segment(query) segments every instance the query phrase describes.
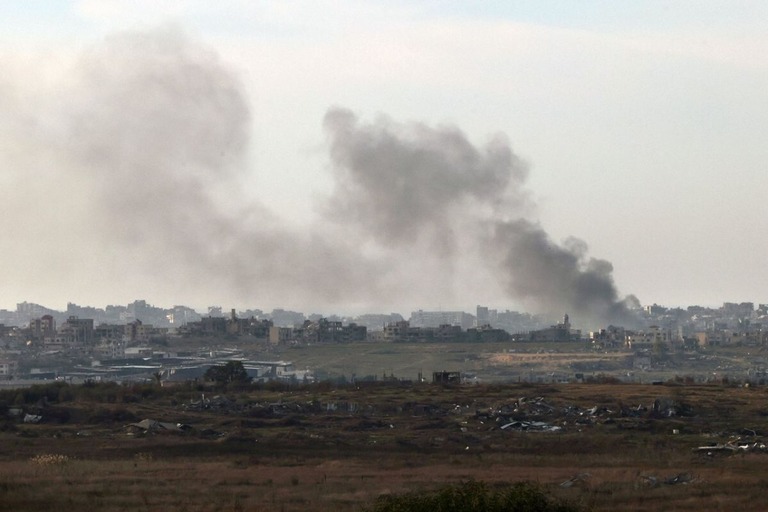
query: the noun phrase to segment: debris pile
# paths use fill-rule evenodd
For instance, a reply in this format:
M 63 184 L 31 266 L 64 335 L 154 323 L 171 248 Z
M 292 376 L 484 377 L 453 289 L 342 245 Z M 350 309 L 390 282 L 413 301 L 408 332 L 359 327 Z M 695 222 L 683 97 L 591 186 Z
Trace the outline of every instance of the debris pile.
M 191 401 L 183 405 L 184 410 L 197 411 L 205 410 L 222 411 L 230 411 L 237 405 L 232 401 L 223 396 L 217 395 L 211 398 L 206 397 L 203 393 L 200 400 L 196 401 Z
M 620 403 L 613 407 L 598 405 L 583 407 L 571 404 L 560 406 L 547 402 L 543 397 L 522 397 L 508 403 L 476 411 L 475 417 L 483 425 L 494 425 L 503 430 L 549 432 L 558 432 L 569 427 L 579 428 L 599 424 L 612 424 L 621 421 L 623 426 L 630 427 L 635 424 L 629 419 L 663 419 L 678 416 L 688 416 L 692 414 L 690 407 L 668 398 L 658 398 L 650 405 L 640 404 L 633 406 L 626 406 Z
M 740 437 L 737 437 L 725 443 L 720 443 L 709 445 L 700 446 L 693 449 L 694 452 L 703 453 L 709 456 L 713 456 L 717 452 L 729 453 L 746 452 L 764 452 L 768 451 L 768 447 L 763 441 L 759 440 L 748 441 L 744 440 Z
M 185 424 L 179 423 L 163 422 L 150 419 L 145 419 L 136 423 L 130 423 L 125 427 L 129 434 L 144 434 L 167 433 L 180 433 L 191 430 L 191 426 Z
M 655 487 L 659 485 L 669 485 L 688 484 L 694 482 L 696 479 L 690 472 L 683 472 L 661 479 L 659 477 L 652 475 L 641 475 L 639 477 L 644 484 L 651 487 Z

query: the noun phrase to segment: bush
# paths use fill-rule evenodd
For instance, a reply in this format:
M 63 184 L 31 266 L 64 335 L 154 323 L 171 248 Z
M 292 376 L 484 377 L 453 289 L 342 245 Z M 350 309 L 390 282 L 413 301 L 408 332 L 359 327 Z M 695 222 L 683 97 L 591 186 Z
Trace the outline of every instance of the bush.
M 413 492 L 401 495 L 392 495 L 380 496 L 371 508 L 363 510 L 370 512 L 461 512 L 468 511 L 481 512 L 577 512 L 582 509 L 575 505 L 555 499 L 547 494 L 538 486 L 528 483 L 517 483 L 499 490 L 490 489 L 486 483 L 472 481 L 464 483 L 451 485 L 433 492 Z
M 1 400 L 12 403 L 15 405 L 33 405 L 42 402 L 54 403 L 62 401 L 59 398 L 66 398 L 71 399 L 67 391 L 62 395 L 62 390 L 69 390 L 70 386 L 63 382 L 56 382 L 44 384 L 35 384 L 29 387 L 16 390 L 4 390 L 0 397 Z
M 248 374 L 241 361 L 230 361 L 225 364 L 210 367 L 204 374 L 204 380 L 215 382 L 218 387 L 225 387 L 230 386 L 234 388 L 242 387 L 250 383 L 251 379 Z

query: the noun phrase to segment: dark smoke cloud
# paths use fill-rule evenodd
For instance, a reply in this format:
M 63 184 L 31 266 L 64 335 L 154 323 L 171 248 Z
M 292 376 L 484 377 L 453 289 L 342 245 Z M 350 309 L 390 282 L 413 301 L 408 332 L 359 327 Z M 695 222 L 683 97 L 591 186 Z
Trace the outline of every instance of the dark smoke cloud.
M 627 320 L 629 313 L 614 288 L 610 263 L 588 258 L 586 245 L 573 239 L 558 247 L 538 225 L 526 220 L 535 205 L 525 187 L 527 166 L 515 155 L 505 137 L 497 134 L 479 148 L 457 127 L 395 122 L 383 116 L 364 124 L 351 111 L 333 107 L 324 118 L 335 188 L 322 204 L 323 217 L 298 230 L 257 202 L 246 189 L 251 171 L 247 157 L 253 120 L 238 76 L 212 52 L 173 29 L 118 34 L 85 52 L 51 89 L 36 95 L 24 85 L 34 77 L 8 73 L 0 79 L 0 167 L 0 210 L 8 236 L 0 240 L 0 250 L 9 274 L 31 276 L 15 294 L 56 286 L 65 297 L 91 303 L 102 297 L 129 300 L 144 296 L 154 300 L 235 303 L 259 307 L 329 308 L 334 307 L 383 308 L 465 304 L 499 299 L 502 285 L 507 297 L 524 301 L 537 311 L 604 322 Z
M 612 277 L 613 267 L 610 262 L 588 257 L 586 243 L 572 237 L 561 246 L 554 243 L 540 226 L 524 219 L 496 223 L 490 250 L 501 257 L 501 274 L 510 295 L 522 299 L 535 309 L 553 315 L 569 312 L 582 325 L 605 325 L 609 323 L 632 326 L 638 322 L 635 313 L 627 306 L 634 303 L 634 298 L 620 300 Z
M 497 135 L 482 148 L 476 148 L 460 130 L 451 126 L 433 128 L 420 123 L 400 124 L 382 116 L 373 123 L 363 125 L 351 111 L 335 107 L 327 112 L 324 124 L 330 140 L 330 153 L 336 175 L 336 191 L 329 203 L 329 213 L 336 219 L 353 219 L 365 233 L 382 243 L 395 244 L 412 244 L 425 234 L 438 239 L 443 248 L 454 247 L 456 234 L 453 230 L 458 220 L 492 214 L 505 206 L 521 205 L 524 201 L 522 186 L 528 170 L 511 150 L 505 136 Z
M 430 127 L 420 123 L 398 124 L 385 117 L 363 125 L 351 111 L 336 108 L 329 111 L 325 119 L 336 177 L 337 188 L 330 202 L 330 212 L 336 219 L 346 219 L 382 244 L 412 247 L 426 236 L 444 239 L 441 252 L 422 252 L 430 264 L 456 277 L 453 266 L 437 261 L 446 257 L 470 259 L 470 269 L 491 269 L 510 297 L 524 302 L 535 311 L 557 317 L 568 311 L 579 324 L 634 323 L 634 315 L 619 297 L 612 278 L 613 267 L 609 262 L 587 257 L 587 244 L 575 238 L 567 239 L 562 246 L 553 243 L 541 227 L 519 216 L 529 211 L 533 205 L 524 186 L 528 168 L 513 152 L 504 136 L 496 136 L 482 149 L 475 148 L 460 130 L 454 127 Z M 471 251 L 484 240 L 487 251 L 482 254 Z M 495 226 L 489 235 L 483 230 L 488 226 Z M 463 247 L 456 255 L 450 248 Z M 473 275 L 462 281 L 466 285 Z

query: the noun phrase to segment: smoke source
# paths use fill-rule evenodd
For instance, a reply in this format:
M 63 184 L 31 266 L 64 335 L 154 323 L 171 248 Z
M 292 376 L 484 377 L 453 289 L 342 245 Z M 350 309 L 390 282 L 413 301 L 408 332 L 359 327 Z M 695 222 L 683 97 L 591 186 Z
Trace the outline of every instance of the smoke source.
M 620 300 L 612 277 L 613 265 L 608 261 L 587 257 L 585 243 L 576 239 L 569 239 L 561 246 L 552 242 L 546 232 L 538 225 L 524 219 L 519 219 L 512 221 L 500 221 L 495 224 L 489 250 L 500 257 L 500 274 L 511 296 L 522 299 L 534 310 L 552 315 L 567 311 L 583 325 L 605 325 L 609 323 L 630 326 L 636 323 L 636 315 L 628 306 L 634 298 Z

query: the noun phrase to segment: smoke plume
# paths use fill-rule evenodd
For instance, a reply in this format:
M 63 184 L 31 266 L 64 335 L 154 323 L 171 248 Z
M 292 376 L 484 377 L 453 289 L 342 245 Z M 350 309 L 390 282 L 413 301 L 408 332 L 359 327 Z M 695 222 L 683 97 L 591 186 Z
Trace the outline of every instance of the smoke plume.
M 127 300 L 144 296 L 173 303 L 187 300 L 245 304 L 257 307 L 379 307 L 453 305 L 500 300 L 500 293 L 544 313 L 604 323 L 627 320 L 631 316 L 613 283 L 611 263 L 586 257 L 586 245 L 572 241 L 557 246 L 530 217 L 535 205 L 525 185 L 528 169 L 501 134 L 476 147 L 458 127 L 396 122 L 384 116 L 366 124 L 348 109 L 331 108 L 323 118 L 334 190 L 320 204 L 320 217 L 299 230 L 254 200 L 245 188 L 252 169 L 247 157 L 253 119 L 238 76 L 214 53 L 174 29 L 117 34 L 88 50 L 46 86 L 27 87 L 37 79 L 16 69 L 0 79 L 0 166 L 0 213 L 6 221 L 6 235 L 0 243 L 7 273 L 29 276 L 14 294 L 44 294 L 52 285 L 73 299 L 93 302 L 106 295 Z
M 178 30 L 121 33 L 86 51 L 57 79 L 53 91 L 11 102 L 0 127 L 10 149 L 2 152 L 2 164 L 8 171 L 0 202 L 4 219 L 18 219 L 16 242 L 3 241 L 8 262 L 25 262 L 19 273 L 33 276 L 19 292 L 32 295 L 54 285 L 74 300 L 89 300 L 89 295 L 140 297 L 148 295 L 171 302 L 188 300 L 250 304 L 269 303 L 299 305 L 297 295 L 319 304 L 359 300 L 373 275 L 383 273 L 376 263 L 359 256 L 348 241 L 331 239 L 311 229 L 297 233 L 261 205 L 246 199 L 242 184 L 249 171 L 246 159 L 252 117 L 240 81 L 215 53 L 193 42 Z M 23 91 L 21 79 L 4 85 L 14 91 Z
M 476 148 L 457 127 L 432 127 L 419 123 L 397 124 L 384 116 L 369 124 L 362 124 L 350 111 L 332 108 L 326 115 L 325 126 L 328 133 L 337 186 L 329 205 L 332 218 L 343 219 L 382 245 L 415 247 L 424 240 L 441 241 L 441 251 L 430 250 L 428 245 L 419 255 L 466 287 L 478 274 L 480 269 L 490 271 L 511 298 L 521 301 L 530 309 L 557 318 L 567 311 L 581 325 L 603 325 L 610 322 L 634 324 L 634 315 L 618 296 L 609 262 L 587 257 L 587 244 L 572 237 L 561 246 L 554 243 L 540 226 L 522 217 L 534 207 L 525 186 L 527 167 L 512 151 L 505 137 L 497 134 L 484 148 Z M 468 262 L 466 274 L 460 275 L 457 265 Z
M 604 325 L 611 323 L 632 327 L 637 321 L 635 314 L 628 306 L 634 298 L 620 300 L 612 277 L 613 267 L 610 262 L 588 257 L 586 243 L 572 237 L 561 246 L 554 243 L 540 226 L 524 219 L 511 221 L 500 221 L 494 224 L 494 233 L 490 240 L 490 251 L 500 257 L 500 276 L 511 295 L 526 302 L 531 309 L 554 316 L 559 312 L 570 312 L 580 325 Z
M 522 185 L 528 170 L 511 150 L 504 136 L 496 135 L 482 148 L 476 148 L 459 129 L 449 126 L 433 128 L 420 123 L 398 124 L 383 116 L 369 125 L 361 124 L 353 112 L 337 108 L 327 111 L 324 125 L 330 137 L 330 153 L 335 172 L 336 191 L 329 203 L 329 212 L 334 219 L 354 219 L 363 232 L 381 243 L 402 245 L 415 243 L 425 235 L 438 239 L 443 248 L 454 248 L 457 235 L 452 228 L 463 219 L 492 214 L 500 209 L 522 204 Z

